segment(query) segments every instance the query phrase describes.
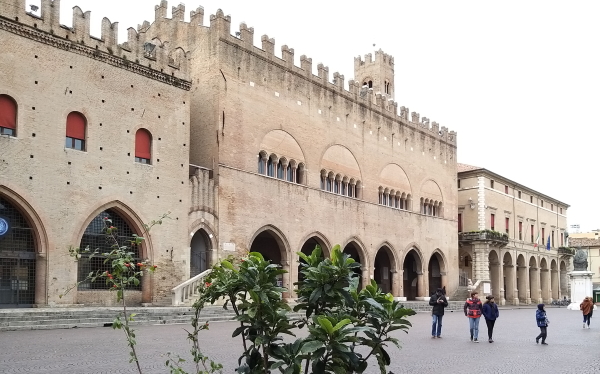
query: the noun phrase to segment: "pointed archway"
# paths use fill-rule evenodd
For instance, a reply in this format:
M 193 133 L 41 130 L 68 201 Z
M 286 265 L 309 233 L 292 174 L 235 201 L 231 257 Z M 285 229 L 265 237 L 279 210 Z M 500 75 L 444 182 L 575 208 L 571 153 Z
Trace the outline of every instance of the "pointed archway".
M 373 273 L 374 271 L 374 279 L 384 293 L 392 293 L 393 279 L 393 275 L 396 271 L 395 266 L 395 259 L 392 251 L 389 246 L 383 245 L 378 251 L 375 257 Z
M 423 275 L 421 259 L 416 249 L 412 247 L 405 256 L 403 263 L 403 293 L 407 300 L 416 300 L 417 297 L 423 297 L 422 292 L 423 284 L 422 275 Z
M 446 268 L 444 259 L 440 253 L 436 250 L 430 258 L 428 266 L 429 294 L 435 293 L 438 288 L 442 288 L 446 286 L 445 281 L 445 274 Z
M 362 248 L 359 244 L 354 241 L 350 241 L 344 248 L 343 252 L 346 253 L 353 259 L 357 262 L 360 263 L 361 267 L 354 270 L 358 277 L 359 282 L 358 286 L 358 290 L 362 289 L 364 285 L 363 276 L 363 270 L 367 268 L 365 257 Z
M 27 217 L 21 211 L 15 203 L 0 195 L 0 308 L 31 307 L 36 301 L 36 255 L 37 251 L 34 228 Z
M 211 243 L 208 233 L 203 229 L 198 229 L 193 236 L 190 245 L 190 278 L 191 278 L 209 269 L 210 264 L 210 257 Z
M 277 281 L 279 286 L 284 287 L 291 291 L 292 286 L 289 282 L 289 274 L 290 268 L 288 260 L 288 247 L 287 242 L 279 230 L 271 226 L 265 226 L 256 233 L 251 242 L 250 246 L 250 252 L 258 252 L 267 260 L 274 264 L 281 265 L 283 269 L 287 271 L 287 273 L 280 275 Z M 289 297 L 289 292 L 284 292 L 284 298 Z
M 318 236 L 314 235 L 307 239 L 302 246 L 300 252 L 308 256 L 310 256 L 317 246 L 321 247 L 321 252 L 323 259 L 329 257 L 329 253 L 330 251 L 324 239 L 323 239 Z M 299 264 L 305 262 L 300 257 L 298 267 L 298 281 L 303 281 L 303 275 L 301 272 L 302 266 Z

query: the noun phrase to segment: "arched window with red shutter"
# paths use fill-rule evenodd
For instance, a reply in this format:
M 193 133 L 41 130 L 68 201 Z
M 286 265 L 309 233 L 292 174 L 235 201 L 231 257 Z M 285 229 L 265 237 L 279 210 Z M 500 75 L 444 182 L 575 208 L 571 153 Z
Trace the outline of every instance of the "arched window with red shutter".
M 147 164 L 151 164 L 151 153 L 152 135 L 148 130 L 144 129 L 140 129 L 136 131 L 135 144 L 135 161 L 140 163 Z
M 78 112 L 72 112 L 68 114 L 66 124 L 66 138 L 65 147 L 82 151 L 86 150 L 85 144 L 86 134 L 87 121 L 84 115 Z
M 16 136 L 17 122 L 17 105 L 13 98 L 7 95 L 0 94 L 0 135 Z

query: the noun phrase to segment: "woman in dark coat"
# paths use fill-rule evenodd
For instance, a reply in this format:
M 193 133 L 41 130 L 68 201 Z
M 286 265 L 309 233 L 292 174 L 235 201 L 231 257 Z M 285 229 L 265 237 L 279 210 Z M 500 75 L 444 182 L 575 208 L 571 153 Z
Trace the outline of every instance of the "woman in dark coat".
M 547 336 L 547 329 L 549 322 L 544 308 L 544 304 L 538 304 L 538 308 L 536 311 L 536 319 L 537 325 L 540 329 L 540 334 L 536 338 L 536 343 L 539 343 L 540 338 L 542 340 L 541 345 L 548 345 L 545 341 Z
M 499 311 L 497 306 L 492 295 L 488 295 L 486 298 L 486 302 L 483 305 L 483 310 L 482 312 L 485 319 L 488 331 L 488 338 L 489 343 L 493 343 L 493 338 L 492 338 L 494 326 L 496 320 L 499 316 Z

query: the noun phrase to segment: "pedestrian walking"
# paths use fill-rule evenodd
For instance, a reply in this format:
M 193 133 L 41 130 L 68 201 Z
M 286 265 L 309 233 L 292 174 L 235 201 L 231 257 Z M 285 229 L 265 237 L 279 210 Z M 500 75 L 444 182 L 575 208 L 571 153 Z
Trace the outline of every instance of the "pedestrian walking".
M 429 304 L 432 308 L 432 338 L 441 338 L 442 318 L 444 314 L 444 309 L 448 306 L 448 302 L 445 296 L 442 288 L 438 288 L 435 294 L 430 297 Z
M 587 328 L 590 328 L 590 321 L 593 313 L 594 305 L 594 304 L 591 297 L 586 297 L 580 305 L 580 310 L 582 311 L 583 315 L 583 327 L 585 330 L 586 326 L 586 321 L 587 323 Z
M 486 322 L 488 333 L 488 339 L 489 343 L 493 343 L 493 331 L 496 319 L 499 318 L 499 311 L 493 295 L 489 295 L 486 297 L 486 301 L 483 305 L 482 312 Z
M 468 316 L 469 322 L 471 341 L 479 344 L 478 338 L 479 326 L 480 318 L 482 314 L 482 304 L 477 292 L 472 292 L 470 298 L 466 300 L 464 307 L 464 313 L 467 318 Z
M 540 334 L 535 338 L 537 344 L 541 338 L 541 345 L 549 345 L 545 341 L 547 337 L 547 328 L 549 324 L 549 321 L 546 315 L 546 312 L 544 308 L 545 304 L 538 304 L 538 308 L 536 311 L 536 319 L 537 325 L 540 329 Z

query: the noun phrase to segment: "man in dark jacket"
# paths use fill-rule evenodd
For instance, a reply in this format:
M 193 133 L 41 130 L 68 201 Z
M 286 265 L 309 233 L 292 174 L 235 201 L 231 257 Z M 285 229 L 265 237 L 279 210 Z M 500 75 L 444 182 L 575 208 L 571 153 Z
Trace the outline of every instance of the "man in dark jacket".
M 442 318 L 444 314 L 444 308 L 448 306 L 448 302 L 443 292 L 442 288 L 438 288 L 435 294 L 430 297 L 429 305 L 433 306 L 432 313 L 432 338 L 441 338 Z

